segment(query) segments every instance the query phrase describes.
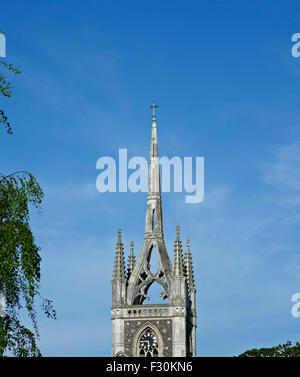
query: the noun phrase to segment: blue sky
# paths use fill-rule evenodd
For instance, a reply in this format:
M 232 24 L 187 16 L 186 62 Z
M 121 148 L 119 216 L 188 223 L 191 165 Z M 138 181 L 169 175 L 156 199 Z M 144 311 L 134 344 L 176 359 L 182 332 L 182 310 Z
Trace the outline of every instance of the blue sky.
M 297 1 L 130 1 L 28 1 L 5 2 L 1 7 L 1 28 L 6 32 L 7 60 L 22 68 L 22 75 L 13 80 L 14 96 L 9 100 L 0 98 L 15 131 L 12 137 L 2 132 L 0 142 L 1 172 L 8 173 L 17 170 L 29 170 L 36 175 L 45 192 L 42 216 L 32 213 L 32 227 L 42 254 L 42 294 L 54 300 L 58 315 L 57 321 L 40 318 L 41 348 L 45 356 L 109 356 L 111 341 L 110 306 L 113 259 L 118 227 L 122 227 L 124 245 L 127 253 L 131 239 L 136 243 L 135 252 L 139 252 L 143 239 L 146 193 L 98 193 L 95 184 L 98 172 L 95 168 L 97 159 L 102 156 L 117 157 L 119 148 L 128 148 L 128 157 L 149 155 L 151 112 L 147 107 L 154 99 L 159 103 L 158 120 L 159 152 L 165 156 L 205 156 L 205 198 L 201 204 L 185 204 L 184 193 L 164 193 L 163 198 L 164 228 L 167 248 L 172 257 L 176 223 L 181 225 L 183 240 L 190 236 L 196 277 L 198 318 L 197 351 L 198 356 L 232 356 L 250 348 L 271 346 L 290 340 L 299 340 L 300 319 L 291 316 L 291 295 L 300 291 L 300 130 L 300 60 L 291 56 L 291 36 L 300 30 L 299 16 L 300 6 Z

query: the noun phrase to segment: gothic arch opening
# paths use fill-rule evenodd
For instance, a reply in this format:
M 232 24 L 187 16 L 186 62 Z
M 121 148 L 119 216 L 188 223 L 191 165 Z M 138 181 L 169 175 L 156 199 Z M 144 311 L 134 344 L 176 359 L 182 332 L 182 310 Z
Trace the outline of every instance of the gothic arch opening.
M 154 280 L 158 282 L 162 287 L 157 296 L 154 291 L 154 294 L 160 302 L 160 292 L 163 292 L 164 299 L 169 296 L 169 289 L 171 282 L 170 282 L 172 267 L 165 246 L 160 240 L 146 240 L 141 251 L 141 256 L 142 262 L 137 270 L 135 270 L 135 274 L 130 276 L 127 294 L 127 301 L 128 305 L 140 305 L 148 303 L 148 295 L 147 293 Z M 164 301 L 159 303 L 165 304 L 168 302 Z
M 156 247 L 153 247 L 150 251 L 147 259 L 148 261 L 148 265 L 150 272 L 154 275 L 157 273 L 160 267 L 160 258 L 158 250 Z
M 155 280 L 154 280 L 148 288 L 147 291 L 147 295 L 149 298 L 149 300 L 146 300 L 142 303 L 147 304 L 168 304 L 168 299 L 164 290 L 163 286 L 160 284 Z
M 153 209 L 152 216 L 152 229 L 154 232 L 155 228 L 155 209 Z
M 160 333 L 154 324 L 148 322 L 140 328 L 133 341 L 133 356 L 140 357 L 163 357 L 163 342 L 162 337 Z
M 138 342 L 139 356 L 142 357 L 157 357 L 158 355 L 158 340 L 157 336 L 154 331 L 150 328 L 148 327 L 141 335 Z

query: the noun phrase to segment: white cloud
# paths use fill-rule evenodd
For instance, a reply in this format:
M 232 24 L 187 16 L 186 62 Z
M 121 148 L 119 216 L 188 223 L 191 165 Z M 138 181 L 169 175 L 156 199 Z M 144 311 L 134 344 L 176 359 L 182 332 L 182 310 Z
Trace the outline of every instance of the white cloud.
M 277 191 L 277 195 L 274 199 L 280 204 L 293 205 L 300 205 L 300 143 L 292 143 L 292 144 L 281 146 L 275 149 L 274 156 L 275 157 L 273 162 L 265 163 L 261 165 L 262 176 L 262 180 L 266 183 L 274 187 Z

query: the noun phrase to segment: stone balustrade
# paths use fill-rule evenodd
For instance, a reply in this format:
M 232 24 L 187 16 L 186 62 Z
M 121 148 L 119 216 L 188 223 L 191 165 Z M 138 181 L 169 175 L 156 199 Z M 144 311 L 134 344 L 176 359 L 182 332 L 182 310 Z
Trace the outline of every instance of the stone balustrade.
M 141 317 L 157 317 L 168 316 L 169 314 L 169 310 L 168 306 L 152 306 L 148 308 L 144 305 L 142 306 L 135 306 L 131 308 L 126 308 L 126 316 L 127 314 L 130 318 Z

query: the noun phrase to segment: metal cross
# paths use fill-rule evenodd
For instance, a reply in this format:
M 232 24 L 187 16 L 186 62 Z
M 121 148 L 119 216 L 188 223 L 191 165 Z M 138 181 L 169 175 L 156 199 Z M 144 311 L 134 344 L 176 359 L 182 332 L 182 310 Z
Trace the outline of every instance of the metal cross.
M 155 117 L 155 108 L 156 108 L 160 107 L 155 103 L 157 102 L 153 102 L 151 103 L 153 104 L 148 107 L 153 109 L 153 117 Z

